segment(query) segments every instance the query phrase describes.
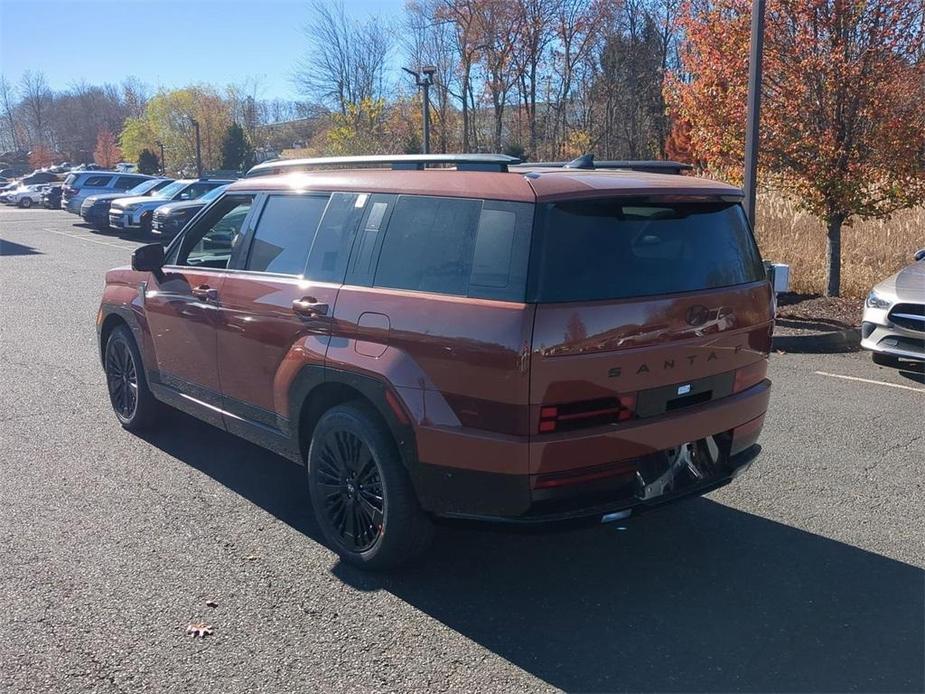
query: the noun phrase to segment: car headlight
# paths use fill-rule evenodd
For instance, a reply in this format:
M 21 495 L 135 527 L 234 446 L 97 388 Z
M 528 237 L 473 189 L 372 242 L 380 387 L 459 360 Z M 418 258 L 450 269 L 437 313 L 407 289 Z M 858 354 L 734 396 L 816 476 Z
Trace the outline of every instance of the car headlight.
M 892 304 L 889 300 L 876 293 L 875 291 L 871 291 L 868 296 L 865 302 L 865 305 L 870 308 L 883 309 L 887 309 Z

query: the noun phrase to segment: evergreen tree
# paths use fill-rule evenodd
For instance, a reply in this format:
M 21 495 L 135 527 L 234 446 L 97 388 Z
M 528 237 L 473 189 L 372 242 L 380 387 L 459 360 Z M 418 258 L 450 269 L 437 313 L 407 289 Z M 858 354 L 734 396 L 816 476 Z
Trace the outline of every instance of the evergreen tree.
M 160 173 L 161 163 L 157 155 L 149 149 L 145 148 L 140 153 L 137 161 L 139 173 L 146 174 L 155 174 Z
M 222 158 L 221 169 L 231 171 L 248 170 L 254 163 L 254 151 L 247 139 L 243 129 L 238 123 L 232 123 L 226 131 L 223 137 L 221 147 Z

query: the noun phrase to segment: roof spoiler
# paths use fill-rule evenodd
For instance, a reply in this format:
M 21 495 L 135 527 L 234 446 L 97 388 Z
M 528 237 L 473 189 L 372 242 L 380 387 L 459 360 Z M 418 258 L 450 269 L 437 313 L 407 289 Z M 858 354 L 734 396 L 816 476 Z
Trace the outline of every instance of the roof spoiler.
M 246 177 L 251 177 L 325 168 L 359 168 L 363 167 L 390 168 L 396 170 L 423 170 L 429 166 L 446 165 L 455 165 L 458 171 L 482 171 L 507 172 L 509 166 L 519 164 L 522 160 L 501 154 L 416 154 L 414 155 L 382 155 L 330 157 L 267 161 L 253 167 L 247 172 Z
M 534 162 L 520 165 L 520 167 L 541 168 L 545 167 L 554 168 L 562 168 L 584 170 L 597 170 L 618 169 L 654 173 L 680 174 L 693 169 L 692 165 L 685 163 L 667 160 L 607 160 L 595 161 L 593 154 L 586 154 L 567 162 Z

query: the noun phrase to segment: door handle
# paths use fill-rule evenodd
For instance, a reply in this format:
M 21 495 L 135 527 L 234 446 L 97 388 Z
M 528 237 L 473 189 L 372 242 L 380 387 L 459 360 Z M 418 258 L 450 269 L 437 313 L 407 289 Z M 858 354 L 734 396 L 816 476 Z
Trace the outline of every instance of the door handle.
M 192 295 L 197 298 L 206 301 L 217 301 L 218 297 L 218 293 L 217 290 L 207 285 L 203 284 L 191 290 Z
M 318 302 L 314 297 L 303 297 L 292 302 L 292 310 L 300 316 L 309 317 L 327 316 L 329 308 L 327 303 Z

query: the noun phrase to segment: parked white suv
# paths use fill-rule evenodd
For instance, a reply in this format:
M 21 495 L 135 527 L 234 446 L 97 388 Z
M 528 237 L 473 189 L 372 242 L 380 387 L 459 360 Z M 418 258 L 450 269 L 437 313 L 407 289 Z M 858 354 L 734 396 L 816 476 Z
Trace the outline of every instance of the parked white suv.
M 110 171 L 87 171 L 71 173 L 66 179 L 62 191 L 61 208 L 74 214 L 79 214 L 82 202 L 86 197 L 96 194 L 125 192 L 153 176 L 138 174 L 128 174 Z
M 33 185 L 21 186 L 5 193 L 2 198 L 7 204 L 16 205 L 22 208 L 30 208 L 32 205 L 40 203 L 42 190 L 47 187 L 47 184 L 35 184 Z

